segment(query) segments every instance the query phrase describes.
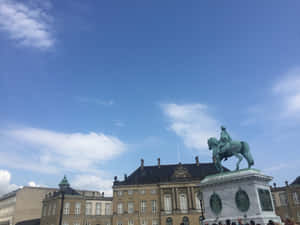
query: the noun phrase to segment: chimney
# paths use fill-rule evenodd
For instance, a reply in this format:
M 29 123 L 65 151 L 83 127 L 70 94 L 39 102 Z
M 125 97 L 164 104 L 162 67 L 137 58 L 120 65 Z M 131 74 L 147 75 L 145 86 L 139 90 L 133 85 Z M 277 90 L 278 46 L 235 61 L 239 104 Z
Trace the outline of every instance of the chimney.
M 114 179 L 114 181 L 117 181 L 117 176 L 115 176 Z
M 141 162 L 141 170 L 144 170 L 144 159 L 142 157 Z
M 285 181 L 286 186 L 288 186 L 288 181 Z
M 273 186 L 275 189 L 276 187 L 276 183 L 274 181 Z
M 104 197 L 104 192 L 102 192 L 102 197 Z
M 158 163 L 158 168 L 160 168 L 160 158 L 157 159 Z
M 199 166 L 199 157 L 197 156 L 195 157 L 196 165 Z
M 124 180 L 127 181 L 127 177 L 128 178 L 126 173 L 125 175 L 124 173 Z

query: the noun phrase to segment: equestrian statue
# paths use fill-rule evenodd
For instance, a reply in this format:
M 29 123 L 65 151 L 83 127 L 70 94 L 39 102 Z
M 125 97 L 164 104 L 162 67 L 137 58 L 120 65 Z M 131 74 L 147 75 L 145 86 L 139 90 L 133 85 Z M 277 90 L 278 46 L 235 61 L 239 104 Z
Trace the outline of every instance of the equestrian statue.
M 236 170 L 239 170 L 239 166 L 241 161 L 242 161 L 243 157 L 247 160 L 248 166 L 249 169 L 253 164 L 254 166 L 254 161 L 252 155 L 251 155 L 249 146 L 247 142 L 241 141 L 233 141 L 230 136 L 225 127 L 221 125 L 221 131 L 220 138 L 219 142 L 216 138 L 212 137 L 208 139 L 208 144 L 209 150 L 212 150 L 213 156 L 212 156 L 214 164 L 219 172 L 223 172 L 223 168 L 221 163 L 223 159 L 226 160 L 230 157 L 234 156 L 239 159 L 236 165 Z

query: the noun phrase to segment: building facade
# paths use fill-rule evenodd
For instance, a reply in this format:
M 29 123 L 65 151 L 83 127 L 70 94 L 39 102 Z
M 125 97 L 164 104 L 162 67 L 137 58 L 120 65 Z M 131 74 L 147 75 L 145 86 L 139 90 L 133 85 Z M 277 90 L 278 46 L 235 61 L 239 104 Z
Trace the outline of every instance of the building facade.
M 276 187 L 276 186 L 275 182 L 271 189 L 274 203 L 275 207 L 276 213 L 284 222 L 287 218 L 291 219 L 299 224 L 300 224 L 300 178 L 299 176 L 296 180 L 289 185 L 286 181 L 286 186 L 280 187 Z
M 144 159 L 141 160 L 141 166 L 129 176 L 125 175 L 124 180 L 119 182 L 116 176 L 113 187 L 113 225 L 176 225 L 180 224 L 189 225 L 196 225 L 202 223 L 204 210 L 201 195 L 201 191 L 198 187 L 201 180 L 208 175 L 216 174 L 217 171 L 213 163 L 199 163 L 198 157 L 196 157 L 196 162 L 192 164 L 161 165 L 159 158 L 157 166 L 144 166 Z
M 100 192 L 94 191 L 77 191 L 71 188 L 65 176 L 59 185 L 59 190 L 52 193 L 47 194 L 43 201 L 43 207 L 41 217 L 41 225 L 111 225 L 112 217 L 112 197 L 104 197 L 104 193 L 100 194 Z
M 57 190 L 53 188 L 33 187 L 24 187 L 19 189 L 15 191 L 9 193 L 5 195 L 0 198 L 0 225 L 14 225 L 19 222 L 26 220 L 30 220 L 39 219 L 41 215 L 42 203 L 43 199 L 46 194 L 55 190 Z

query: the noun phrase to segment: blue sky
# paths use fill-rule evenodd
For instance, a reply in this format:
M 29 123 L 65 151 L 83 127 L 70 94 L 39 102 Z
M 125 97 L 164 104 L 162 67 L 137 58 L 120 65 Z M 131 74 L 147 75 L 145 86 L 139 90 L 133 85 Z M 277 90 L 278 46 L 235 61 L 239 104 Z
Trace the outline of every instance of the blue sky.
M 18 186 L 29 185 L 56 186 L 65 173 L 74 187 L 96 189 L 110 193 L 111 182 L 116 174 L 121 179 L 139 166 L 141 157 L 145 159 L 145 165 L 154 165 L 159 156 L 162 163 L 192 163 L 198 154 L 201 162 L 211 162 L 211 156 L 206 144 L 207 138 L 211 136 L 219 137 L 220 125 L 225 125 L 234 139 L 248 141 L 255 160 L 255 167 L 274 177 L 274 181 L 281 185 L 286 180 L 291 181 L 300 175 L 299 143 L 300 123 L 300 39 L 299 16 L 300 1 L 193 1 L 157 1 L 126 1 L 32 0 L 28 1 L 12 0 L 0 0 L 0 155 L 0 192 L 4 193 Z M 233 169 L 236 159 L 231 159 L 223 165 Z

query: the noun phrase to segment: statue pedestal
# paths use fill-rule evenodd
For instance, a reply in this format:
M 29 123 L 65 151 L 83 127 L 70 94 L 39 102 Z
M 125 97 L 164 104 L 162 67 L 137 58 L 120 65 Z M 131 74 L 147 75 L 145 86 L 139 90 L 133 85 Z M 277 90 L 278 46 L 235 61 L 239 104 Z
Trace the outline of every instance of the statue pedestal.
M 226 172 L 209 176 L 202 180 L 199 186 L 202 191 L 202 196 L 204 204 L 205 216 L 204 224 L 211 224 L 221 221 L 223 225 L 227 219 L 237 223 L 238 219 L 242 219 L 243 224 L 248 223 L 252 220 L 261 225 L 267 224 L 269 220 L 273 220 L 275 222 L 281 223 L 280 217 L 276 216 L 271 193 L 268 182 L 272 180 L 272 177 L 263 174 L 257 170 L 253 169 L 246 169 L 232 172 Z

